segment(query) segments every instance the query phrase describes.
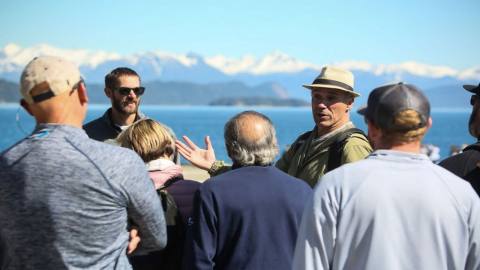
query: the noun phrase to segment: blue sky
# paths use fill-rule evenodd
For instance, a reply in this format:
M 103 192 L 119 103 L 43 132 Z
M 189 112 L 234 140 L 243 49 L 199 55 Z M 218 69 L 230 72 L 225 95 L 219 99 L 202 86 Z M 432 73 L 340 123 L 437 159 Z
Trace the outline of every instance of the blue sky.
M 223 55 L 236 58 L 249 53 L 259 57 L 275 50 L 279 50 L 297 58 L 317 64 L 349 60 L 362 60 L 377 64 L 390 64 L 411 60 L 436 65 L 445 65 L 461 69 L 478 65 L 480 58 L 480 39 L 479 20 L 480 0 L 458 1 L 434 0 L 374 1 L 257 1 L 244 0 L 232 1 L 106 1 L 98 0 L 70 1 L 24 1 L 2 0 L 0 4 L 0 48 L 11 42 L 26 48 L 43 42 L 59 48 L 101 50 L 125 54 L 159 49 L 164 51 L 181 53 L 194 52 L 204 56 Z

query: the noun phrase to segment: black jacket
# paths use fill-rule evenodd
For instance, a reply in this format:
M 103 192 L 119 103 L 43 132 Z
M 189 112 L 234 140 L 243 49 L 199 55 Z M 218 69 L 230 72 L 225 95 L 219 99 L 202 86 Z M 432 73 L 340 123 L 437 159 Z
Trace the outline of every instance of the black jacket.
M 439 163 L 439 165 L 450 171 L 460 177 L 468 181 L 473 187 L 476 192 L 480 197 L 480 141 L 465 148 L 463 152 L 448 158 Z

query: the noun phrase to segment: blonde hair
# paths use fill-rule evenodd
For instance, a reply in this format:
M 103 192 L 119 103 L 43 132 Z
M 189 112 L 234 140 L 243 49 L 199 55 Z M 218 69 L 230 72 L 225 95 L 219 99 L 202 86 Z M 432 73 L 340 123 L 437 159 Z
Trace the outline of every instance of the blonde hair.
M 416 111 L 410 109 L 402 111 L 395 116 L 394 121 L 395 130 L 382 130 L 384 135 L 385 140 L 391 143 L 407 143 L 421 140 L 425 134 L 428 128 L 428 125 L 418 128 L 419 125 L 421 125 L 422 121 L 420 114 Z
M 175 143 L 167 128 L 153 119 L 143 119 L 136 122 L 123 131 L 118 135 L 117 140 L 122 147 L 128 148 L 133 150 L 141 157 L 144 162 L 148 162 L 163 157 L 167 157 L 171 158 L 175 150 Z

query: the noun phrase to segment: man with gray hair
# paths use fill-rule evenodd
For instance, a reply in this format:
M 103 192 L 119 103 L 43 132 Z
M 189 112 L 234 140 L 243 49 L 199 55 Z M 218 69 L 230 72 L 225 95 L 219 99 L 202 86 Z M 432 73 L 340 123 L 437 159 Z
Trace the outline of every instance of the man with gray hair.
M 166 227 L 162 207 L 142 160 L 133 151 L 91 140 L 81 127 L 87 111 L 88 100 L 86 87 L 76 66 L 60 57 L 44 56 L 33 59 L 25 68 L 21 77 L 21 104 L 35 119 L 37 124 L 32 134 L 1 154 L 0 161 L 0 269 L 131 269 L 127 256 L 131 251 L 129 244 L 128 218 L 136 225 L 142 238 L 140 249 L 146 252 L 163 248 L 166 244 Z
M 297 232 L 301 216 L 306 200 L 311 194 L 311 190 L 307 184 L 278 170 L 272 164 L 278 151 L 277 141 L 273 125 L 269 118 L 257 112 L 247 111 L 235 116 L 225 124 L 224 135 L 227 152 L 233 163 L 232 170 L 213 178 L 202 185 L 195 196 L 193 224 L 189 227 L 191 236 L 185 245 L 187 248 L 184 261 L 184 269 L 290 269 Z
M 350 120 L 350 111 L 353 105 L 354 99 L 360 95 L 354 88 L 354 76 L 350 71 L 326 65 L 321 71 L 317 78 L 310 84 L 303 85 L 306 89 L 310 89 L 312 114 L 315 125 L 313 129 L 304 133 L 298 137 L 276 163 L 275 166 L 282 171 L 305 181 L 313 188 L 322 175 L 344 164 L 361 160 L 368 156 L 372 149 L 363 131 L 356 128 Z M 179 153 L 194 165 L 207 171 L 212 175 L 217 175 L 229 169 L 222 160 L 215 160 L 215 155 L 209 137 L 205 137 L 205 149 L 200 148 L 184 135 L 185 144 L 179 141 L 176 143 Z

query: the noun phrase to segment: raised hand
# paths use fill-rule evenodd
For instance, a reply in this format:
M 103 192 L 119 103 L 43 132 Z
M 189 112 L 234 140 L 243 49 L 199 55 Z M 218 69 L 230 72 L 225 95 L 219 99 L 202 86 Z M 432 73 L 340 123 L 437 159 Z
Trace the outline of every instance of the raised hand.
M 201 169 L 205 170 L 209 170 L 216 159 L 215 156 L 214 150 L 211 143 L 209 136 L 205 136 L 205 149 L 200 148 L 186 136 L 182 136 L 182 137 L 186 144 L 178 140 L 176 140 L 175 144 L 179 153 L 187 160 L 193 165 Z

